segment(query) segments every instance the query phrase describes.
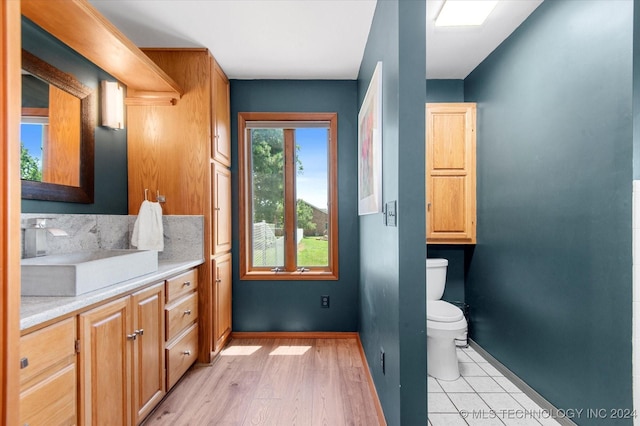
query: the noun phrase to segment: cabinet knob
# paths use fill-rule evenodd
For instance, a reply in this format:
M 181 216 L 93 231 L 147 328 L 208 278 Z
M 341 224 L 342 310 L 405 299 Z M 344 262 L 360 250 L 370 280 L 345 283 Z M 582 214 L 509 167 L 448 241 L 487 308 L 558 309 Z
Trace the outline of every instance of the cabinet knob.
M 183 286 L 191 286 L 191 281 L 185 281 L 183 284 Z
M 216 279 L 215 282 L 218 283 L 222 282 L 222 280 L 220 279 Z
M 127 336 L 127 340 L 136 340 L 137 336 L 137 332 L 133 332 L 135 333 L 129 334 Z
M 184 315 L 191 315 L 191 310 L 187 309 L 189 310 L 185 310 L 184 312 Z
M 144 334 L 144 330 L 142 329 L 138 329 L 140 330 L 135 330 L 135 332 L 134 333 L 139 335 L 143 335 Z
M 24 369 L 24 368 L 28 367 L 29 363 L 29 361 L 27 357 L 25 357 L 20 359 L 20 369 Z
M 187 351 L 183 351 L 183 355 L 191 355 L 191 351 L 189 350 L 185 350 Z

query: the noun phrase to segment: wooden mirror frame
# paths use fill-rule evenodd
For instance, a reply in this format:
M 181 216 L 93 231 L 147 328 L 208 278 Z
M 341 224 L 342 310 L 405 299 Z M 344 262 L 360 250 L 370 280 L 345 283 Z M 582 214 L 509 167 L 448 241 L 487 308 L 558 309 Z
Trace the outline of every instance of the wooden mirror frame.
M 44 182 L 22 180 L 22 198 L 27 199 L 68 202 L 83 203 L 94 203 L 94 152 L 95 143 L 94 138 L 96 110 L 95 92 L 90 88 L 84 85 L 73 76 L 58 69 L 23 49 L 22 54 L 22 68 L 35 76 L 80 99 L 81 121 L 80 163 L 79 186 L 70 186 Z

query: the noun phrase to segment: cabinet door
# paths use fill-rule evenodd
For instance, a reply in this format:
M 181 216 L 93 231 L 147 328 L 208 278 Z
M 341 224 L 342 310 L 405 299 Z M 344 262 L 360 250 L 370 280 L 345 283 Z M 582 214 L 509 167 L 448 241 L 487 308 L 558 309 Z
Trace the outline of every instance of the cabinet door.
M 132 295 L 133 317 L 133 328 L 137 335 L 134 342 L 133 361 L 133 423 L 137 424 L 152 410 L 165 394 L 164 318 L 164 281 Z
M 475 133 L 476 105 L 472 103 L 444 104 L 429 103 L 426 109 L 426 212 L 427 243 L 467 243 L 472 244 L 476 242 L 476 140 Z
M 231 250 L 231 174 L 230 170 L 214 162 L 212 165 L 213 185 L 212 203 L 213 217 L 212 253 L 216 255 L 227 252 Z
M 80 423 L 86 425 L 131 425 L 131 400 L 130 393 L 131 359 L 133 341 L 131 335 L 133 329 L 130 318 L 130 297 L 124 297 L 79 315 L 79 333 L 81 344 L 79 359 L 80 383 Z
M 67 426 L 76 425 L 76 364 L 72 364 L 52 374 L 44 380 L 26 390 L 20 394 L 20 425 L 52 425 Z
M 215 334 L 214 339 L 217 351 L 221 348 L 231 331 L 232 321 L 232 289 L 231 280 L 232 276 L 231 263 L 231 254 L 229 253 L 224 255 L 214 258 L 212 268 L 215 274 L 215 324 L 214 328 Z
M 213 91 L 214 129 L 212 149 L 212 155 L 214 159 L 224 165 L 231 166 L 230 124 L 229 82 L 226 76 L 215 60 L 212 57 L 213 79 Z

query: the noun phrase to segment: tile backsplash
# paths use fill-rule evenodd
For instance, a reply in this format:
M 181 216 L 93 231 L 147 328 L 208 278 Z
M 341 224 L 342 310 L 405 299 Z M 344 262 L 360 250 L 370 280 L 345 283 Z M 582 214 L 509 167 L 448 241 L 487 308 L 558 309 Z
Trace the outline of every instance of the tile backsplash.
M 137 216 L 133 215 L 60 214 L 24 213 L 21 217 L 21 227 L 25 228 L 28 219 L 37 218 L 48 218 L 46 227 L 64 230 L 67 236 L 54 236 L 47 232 L 47 254 L 53 254 L 104 249 L 131 249 L 130 236 Z M 159 252 L 158 259 L 168 261 L 178 261 L 198 259 L 202 259 L 204 251 L 203 235 L 204 227 L 204 221 L 203 216 L 169 215 L 163 216 L 164 250 Z M 22 247 L 24 247 L 24 229 L 21 234 L 22 240 Z M 24 248 L 22 255 L 24 257 Z

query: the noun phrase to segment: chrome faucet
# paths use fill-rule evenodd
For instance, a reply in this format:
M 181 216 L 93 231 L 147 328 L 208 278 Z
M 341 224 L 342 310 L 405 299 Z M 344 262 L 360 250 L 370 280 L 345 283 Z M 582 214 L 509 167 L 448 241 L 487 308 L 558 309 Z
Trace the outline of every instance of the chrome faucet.
M 43 256 L 47 254 L 47 232 L 54 236 L 64 236 L 69 235 L 61 229 L 48 227 L 46 221 L 50 218 L 34 218 L 27 220 L 27 225 L 25 228 L 24 240 L 25 258 Z

